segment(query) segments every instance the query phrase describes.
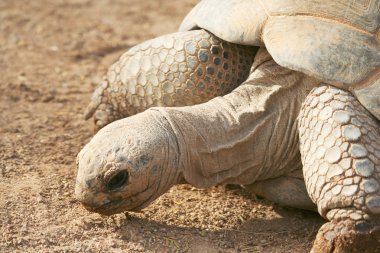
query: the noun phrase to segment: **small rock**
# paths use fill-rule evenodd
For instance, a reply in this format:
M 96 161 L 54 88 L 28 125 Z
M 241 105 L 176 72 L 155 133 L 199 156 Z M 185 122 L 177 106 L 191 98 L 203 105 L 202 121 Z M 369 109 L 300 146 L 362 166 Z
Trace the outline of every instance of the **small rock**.
M 42 203 L 43 201 L 43 197 L 39 195 L 40 196 L 37 196 L 36 200 L 38 203 Z

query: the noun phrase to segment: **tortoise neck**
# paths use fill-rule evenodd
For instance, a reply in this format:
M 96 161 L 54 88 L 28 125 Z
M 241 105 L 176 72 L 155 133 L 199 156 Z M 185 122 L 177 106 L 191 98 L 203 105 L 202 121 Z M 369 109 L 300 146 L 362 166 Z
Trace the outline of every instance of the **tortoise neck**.
M 182 148 L 179 146 L 181 145 L 175 132 L 172 125 L 164 114 L 159 110 L 153 108 L 148 110 L 158 118 L 157 122 L 159 122 L 164 131 L 166 135 L 166 141 L 162 148 L 165 155 L 162 168 L 160 184 L 157 194 L 159 196 L 166 192 L 173 186 L 184 182 L 183 173 L 183 168 L 181 160 L 182 159 L 181 152 Z
M 220 184 L 250 184 L 256 181 L 280 176 L 295 169 L 290 165 L 295 159 L 299 159 L 297 119 L 302 102 L 310 89 L 318 84 L 317 80 L 308 77 L 300 73 L 279 67 L 272 60 L 258 68 L 245 83 L 226 96 L 215 98 L 206 103 L 188 107 L 170 107 L 153 109 L 160 111 L 170 125 L 174 133 L 178 149 L 178 158 L 176 183 L 179 183 L 182 176 L 189 183 L 197 187 L 208 187 Z

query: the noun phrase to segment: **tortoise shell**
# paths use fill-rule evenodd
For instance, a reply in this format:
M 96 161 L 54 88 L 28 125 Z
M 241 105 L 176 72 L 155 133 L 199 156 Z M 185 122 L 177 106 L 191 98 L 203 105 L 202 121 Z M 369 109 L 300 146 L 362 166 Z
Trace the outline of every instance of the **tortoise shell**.
M 180 27 L 180 31 L 185 31 L 202 28 L 229 42 L 246 45 L 265 46 L 275 61 L 280 65 L 307 74 L 327 83 L 352 92 L 358 99 L 376 118 L 380 120 L 380 0 L 359 0 L 355 1 L 337 0 L 333 1 L 329 0 L 231 0 L 203 0 L 187 15 Z

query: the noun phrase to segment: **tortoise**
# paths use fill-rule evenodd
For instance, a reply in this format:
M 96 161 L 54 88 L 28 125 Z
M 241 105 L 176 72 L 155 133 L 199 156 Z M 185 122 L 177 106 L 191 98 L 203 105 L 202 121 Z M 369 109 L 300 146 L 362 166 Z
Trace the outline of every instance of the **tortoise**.
M 208 187 L 219 184 L 240 184 L 255 193 L 283 205 L 318 211 L 328 222 L 321 227 L 313 244 L 312 252 L 380 252 L 380 28 L 380 1 L 333 1 L 318 0 L 308 1 L 202 0 L 186 17 L 180 27 L 180 32 L 144 43 L 132 49 L 110 68 L 104 82 L 94 94 L 86 113 L 88 119 L 93 113 L 99 131 L 77 156 L 78 172 L 75 197 L 89 210 L 108 215 L 125 211 L 139 211 L 176 184 L 186 182 L 197 187 Z M 162 49 L 165 57 L 159 57 Z

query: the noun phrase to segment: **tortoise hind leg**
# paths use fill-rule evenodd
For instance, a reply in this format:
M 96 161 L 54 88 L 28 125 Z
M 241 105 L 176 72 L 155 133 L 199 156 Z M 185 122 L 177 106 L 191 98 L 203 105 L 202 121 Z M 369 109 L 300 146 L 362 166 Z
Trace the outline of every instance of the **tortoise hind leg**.
M 315 240 L 312 252 L 380 252 L 380 124 L 357 100 L 352 94 L 331 86 L 324 85 L 312 90 L 303 104 L 299 118 L 300 147 L 306 186 L 311 199 L 317 204 L 319 213 L 330 221 L 321 227 Z
M 288 176 L 282 176 L 280 177 L 256 182 L 250 185 L 246 185 L 245 188 L 250 191 L 257 195 L 274 202 L 282 206 L 292 207 L 294 208 L 315 211 L 317 211 L 316 205 L 313 203 L 308 195 L 305 185 L 304 179 L 296 177 Z

